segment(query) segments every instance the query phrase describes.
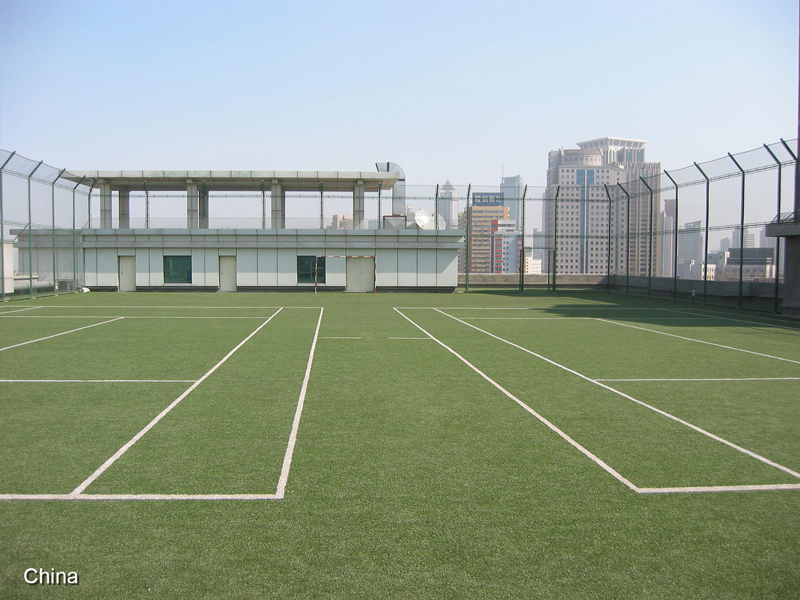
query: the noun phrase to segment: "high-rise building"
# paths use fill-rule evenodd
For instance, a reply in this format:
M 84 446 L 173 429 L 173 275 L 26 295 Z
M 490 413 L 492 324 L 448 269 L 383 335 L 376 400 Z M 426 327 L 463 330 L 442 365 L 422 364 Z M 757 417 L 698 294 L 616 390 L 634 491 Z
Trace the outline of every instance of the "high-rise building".
M 660 214 L 658 231 L 659 235 L 658 241 L 660 249 L 660 260 L 656 275 L 660 277 L 671 277 L 674 275 L 675 255 L 676 199 L 664 199 L 664 209 Z
M 513 221 L 517 229 L 521 231 L 522 225 L 522 209 L 521 205 L 524 186 L 520 175 L 501 178 L 501 190 L 504 200 L 504 204 L 509 210 L 509 219 Z
M 686 279 L 698 279 L 702 278 L 702 265 L 706 262 L 703 255 L 704 240 L 701 220 L 687 223 L 678 230 L 678 246 L 677 250 L 678 258 L 678 264 L 677 273 L 679 278 Z
M 459 272 L 465 272 L 468 267 L 470 273 L 492 273 L 491 255 L 492 221 L 503 220 L 508 220 L 508 207 L 503 205 L 503 198 L 502 194 L 476 193 L 472 197 L 471 205 L 461 214 L 458 228 L 464 230 L 466 235 L 466 247 L 460 252 L 459 263 Z M 469 256 L 469 264 L 467 264 L 467 252 Z
M 490 260 L 492 272 L 497 273 L 518 273 L 520 268 L 520 255 L 522 247 L 522 237 L 513 220 L 496 219 L 491 222 Z
M 459 216 L 458 209 L 458 197 L 456 193 L 456 189 L 448 179 L 439 189 L 438 201 L 438 214 L 442 216 L 448 229 L 457 229 Z
M 660 163 L 645 162 L 644 141 L 618 138 L 601 138 L 578 143 L 578 149 L 560 149 L 549 153 L 543 220 L 546 236 L 556 236 L 555 257 L 557 271 L 563 273 L 606 274 L 611 257 L 611 272 L 635 275 L 655 275 L 662 251 L 656 243 L 660 202 Z

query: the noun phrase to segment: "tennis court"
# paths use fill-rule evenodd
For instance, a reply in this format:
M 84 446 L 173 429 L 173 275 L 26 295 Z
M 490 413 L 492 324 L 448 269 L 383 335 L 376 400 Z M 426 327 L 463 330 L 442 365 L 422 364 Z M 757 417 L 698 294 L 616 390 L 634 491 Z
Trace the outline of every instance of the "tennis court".
M 21 578 L 28 566 L 78 570 L 82 584 L 56 592 L 77 597 L 143 597 L 155 588 L 164 597 L 532 597 L 789 597 L 800 592 L 800 324 L 776 316 L 606 294 L 495 293 L 459 294 L 85 294 L 15 302 L 0 306 L 0 508 L 3 512 L 0 540 L 9 551 L 2 570 L 4 596 L 25 597 L 32 589 Z M 210 570 L 201 582 L 181 570 L 198 561 Z

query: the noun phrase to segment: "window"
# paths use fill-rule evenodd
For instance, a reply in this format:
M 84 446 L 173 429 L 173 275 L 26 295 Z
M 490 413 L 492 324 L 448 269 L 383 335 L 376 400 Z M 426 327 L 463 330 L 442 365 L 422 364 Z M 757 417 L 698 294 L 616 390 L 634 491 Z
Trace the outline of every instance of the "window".
M 164 274 L 164 284 L 175 283 L 192 283 L 192 260 L 191 256 L 163 256 Z
M 325 257 L 309 256 L 297 256 L 297 279 L 298 283 L 325 283 Z M 315 276 L 315 268 L 316 270 L 316 279 Z

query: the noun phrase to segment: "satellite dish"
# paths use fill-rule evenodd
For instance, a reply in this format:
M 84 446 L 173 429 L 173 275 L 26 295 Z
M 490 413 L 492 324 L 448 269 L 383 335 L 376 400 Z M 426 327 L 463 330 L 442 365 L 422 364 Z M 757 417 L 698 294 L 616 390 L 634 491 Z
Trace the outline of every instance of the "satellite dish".
M 415 221 L 419 228 L 425 230 L 443 230 L 447 227 L 444 219 L 441 215 L 437 215 L 426 209 L 421 209 L 415 213 Z

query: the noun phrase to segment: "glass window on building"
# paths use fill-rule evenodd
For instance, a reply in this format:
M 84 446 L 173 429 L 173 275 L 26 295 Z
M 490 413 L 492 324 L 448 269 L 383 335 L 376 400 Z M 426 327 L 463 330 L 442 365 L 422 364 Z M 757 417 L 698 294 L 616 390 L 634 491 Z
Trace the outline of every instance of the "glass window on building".
M 192 283 L 192 256 L 163 256 L 164 276 L 164 284 L 175 283 Z
M 297 256 L 297 283 L 325 283 L 325 257 L 309 256 Z

